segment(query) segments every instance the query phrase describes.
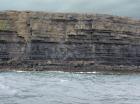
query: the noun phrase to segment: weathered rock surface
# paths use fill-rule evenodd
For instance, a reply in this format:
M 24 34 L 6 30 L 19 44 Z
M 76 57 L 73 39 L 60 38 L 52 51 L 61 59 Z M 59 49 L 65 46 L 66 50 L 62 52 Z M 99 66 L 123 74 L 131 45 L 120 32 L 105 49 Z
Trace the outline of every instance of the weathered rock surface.
M 8 11 L 4 12 L 0 12 L 0 66 L 1 70 L 52 70 L 75 71 L 91 71 L 98 70 L 129 71 L 140 71 L 140 21 L 131 19 L 126 17 L 120 17 L 108 15 L 91 14 L 57 13 L 34 12 L 28 11 L 24 11 L 20 12 L 16 11 Z

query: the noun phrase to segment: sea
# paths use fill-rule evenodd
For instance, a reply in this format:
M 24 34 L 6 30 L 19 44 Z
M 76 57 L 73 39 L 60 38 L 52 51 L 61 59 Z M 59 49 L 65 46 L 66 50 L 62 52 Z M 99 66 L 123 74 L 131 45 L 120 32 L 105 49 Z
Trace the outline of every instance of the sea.
M 31 72 L 17 71 L 14 71 L 10 72 L 0 72 L 0 104 L 140 104 L 140 74 L 138 73 L 133 73 L 101 72 L 65 72 L 53 71 Z

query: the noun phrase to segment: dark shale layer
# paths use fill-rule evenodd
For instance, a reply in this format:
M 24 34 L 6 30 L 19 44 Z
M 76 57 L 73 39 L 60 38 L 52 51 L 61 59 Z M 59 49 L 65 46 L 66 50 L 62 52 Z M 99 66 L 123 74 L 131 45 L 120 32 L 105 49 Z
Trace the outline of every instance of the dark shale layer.
M 0 12 L 0 71 L 19 70 L 23 70 L 30 71 L 34 70 L 39 71 L 49 70 L 70 71 L 140 71 L 140 21 L 131 19 L 126 17 L 120 17 L 108 15 L 90 14 L 63 13 L 47 13 L 43 12 L 21 11 L 7 11 L 3 12 Z

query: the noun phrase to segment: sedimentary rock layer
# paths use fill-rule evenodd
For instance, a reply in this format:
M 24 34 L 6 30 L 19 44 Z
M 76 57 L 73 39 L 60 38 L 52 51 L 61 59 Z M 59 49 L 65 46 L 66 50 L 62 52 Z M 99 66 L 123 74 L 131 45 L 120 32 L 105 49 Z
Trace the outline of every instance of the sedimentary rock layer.
M 75 71 L 114 70 L 125 71 L 131 70 L 134 71 L 140 71 L 140 21 L 131 19 L 126 17 L 120 17 L 108 15 L 90 14 L 63 13 L 52 13 L 38 12 L 24 11 L 20 12 L 16 11 L 6 11 L 4 12 L 0 12 L 0 66 L 1 70 L 14 70 L 12 69 L 21 70 L 52 70 Z

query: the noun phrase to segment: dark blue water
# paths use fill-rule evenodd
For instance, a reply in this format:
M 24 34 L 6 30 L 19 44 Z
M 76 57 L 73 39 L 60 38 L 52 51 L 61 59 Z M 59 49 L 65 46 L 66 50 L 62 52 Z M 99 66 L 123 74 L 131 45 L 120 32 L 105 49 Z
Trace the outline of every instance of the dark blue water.
M 90 73 L 85 74 L 75 73 L 53 72 L 4 72 L 0 73 L 0 104 L 140 104 L 140 74 L 125 74 L 109 73 L 111 74 L 96 73 L 88 74 Z

